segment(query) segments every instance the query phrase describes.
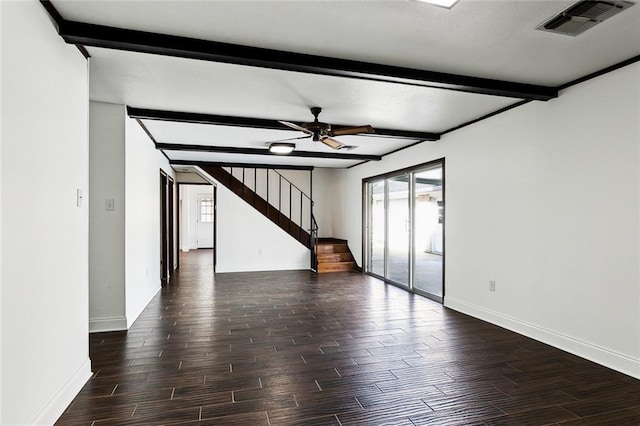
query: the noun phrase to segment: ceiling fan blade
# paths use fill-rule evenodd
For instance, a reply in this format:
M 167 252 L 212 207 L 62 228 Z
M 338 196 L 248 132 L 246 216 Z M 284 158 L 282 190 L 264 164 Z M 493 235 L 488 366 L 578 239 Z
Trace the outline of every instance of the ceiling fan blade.
M 344 144 L 334 139 L 327 137 L 321 138 L 321 142 L 332 148 L 337 150 L 340 149 L 345 146 Z
M 303 136 L 284 139 L 275 140 L 267 142 L 265 143 L 268 144 L 278 142 L 283 142 L 290 141 L 294 140 L 307 139 L 312 137 L 312 135 L 307 135 Z
M 368 125 L 360 126 L 341 128 L 332 130 L 331 133 L 332 136 L 351 135 L 363 133 L 373 133 L 375 132 L 372 126 Z
M 312 132 L 305 128 L 301 126 L 291 122 L 285 121 L 279 121 L 279 123 L 280 123 L 295 130 L 301 131 L 306 133 L 308 134 L 312 134 Z

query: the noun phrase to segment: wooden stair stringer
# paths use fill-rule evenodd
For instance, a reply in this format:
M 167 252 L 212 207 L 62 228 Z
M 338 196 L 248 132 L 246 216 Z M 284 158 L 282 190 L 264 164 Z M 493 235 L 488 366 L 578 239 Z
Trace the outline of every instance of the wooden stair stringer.
M 312 247 L 310 234 L 299 226 L 276 208 L 230 173 L 220 166 L 208 166 L 202 165 L 200 168 L 231 191 L 242 199 L 260 213 L 296 240 L 309 249 Z

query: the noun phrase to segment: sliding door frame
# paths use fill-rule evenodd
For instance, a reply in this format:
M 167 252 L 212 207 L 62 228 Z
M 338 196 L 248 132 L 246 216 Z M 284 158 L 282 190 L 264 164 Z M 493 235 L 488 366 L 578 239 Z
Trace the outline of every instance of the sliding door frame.
M 409 167 L 362 179 L 362 255 L 363 272 L 393 285 L 428 298 L 444 303 L 446 288 L 446 267 L 446 188 L 446 163 L 444 157 L 424 163 Z M 414 173 L 435 166 L 442 166 L 442 197 L 443 201 L 442 230 L 443 249 L 442 258 L 442 298 L 415 288 L 414 284 L 415 272 L 415 208 L 416 204 L 415 197 L 415 180 Z M 409 227 L 410 232 L 409 239 L 410 248 L 409 259 L 409 283 L 408 287 L 387 278 L 388 272 L 387 264 L 388 260 L 388 208 L 389 204 L 387 179 L 403 175 L 408 175 L 409 191 L 408 195 L 409 201 Z M 371 244 L 369 237 L 370 216 L 368 184 L 380 180 L 384 180 L 385 236 L 384 259 L 384 276 L 371 272 L 369 266 L 370 261 L 368 252 Z

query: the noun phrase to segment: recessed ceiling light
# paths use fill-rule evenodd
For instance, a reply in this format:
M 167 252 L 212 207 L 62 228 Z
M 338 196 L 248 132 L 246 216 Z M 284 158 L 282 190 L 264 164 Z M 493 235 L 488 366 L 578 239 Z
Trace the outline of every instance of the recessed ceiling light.
M 293 143 L 276 142 L 269 144 L 269 151 L 279 154 L 288 154 L 292 152 L 295 148 L 295 144 Z
M 412 0 L 415 1 L 426 3 L 437 6 L 449 9 L 453 7 L 459 0 Z

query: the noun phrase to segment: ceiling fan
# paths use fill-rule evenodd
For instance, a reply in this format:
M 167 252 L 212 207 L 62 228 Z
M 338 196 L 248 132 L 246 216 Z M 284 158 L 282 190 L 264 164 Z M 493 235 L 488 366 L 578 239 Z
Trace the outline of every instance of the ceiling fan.
M 320 107 L 312 107 L 310 110 L 314 117 L 314 122 L 304 123 L 300 125 L 286 121 L 278 121 L 282 124 L 293 129 L 301 131 L 307 134 L 307 136 L 292 139 L 298 139 L 311 138 L 315 142 L 321 142 L 336 150 L 357 148 L 354 146 L 347 145 L 333 138 L 337 136 L 352 135 L 363 133 L 374 133 L 373 127 L 369 125 L 358 126 L 333 129 L 331 125 L 318 120 L 318 116 L 322 110 Z

